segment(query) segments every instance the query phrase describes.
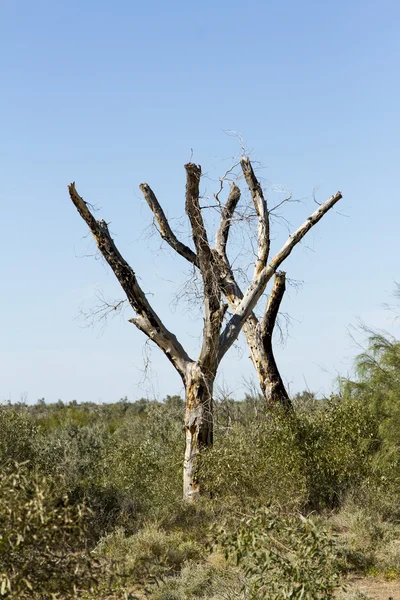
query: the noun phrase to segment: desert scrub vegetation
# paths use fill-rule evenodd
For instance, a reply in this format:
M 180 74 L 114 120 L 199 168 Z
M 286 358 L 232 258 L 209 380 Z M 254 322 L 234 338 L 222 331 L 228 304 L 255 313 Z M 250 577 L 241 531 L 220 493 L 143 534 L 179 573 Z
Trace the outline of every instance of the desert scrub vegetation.
M 21 464 L 9 462 L 2 464 L 0 479 L 0 596 L 7 598 L 67 598 L 74 597 L 78 589 L 92 589 L 97 581 L 96 577 L 99 573 L 99 565 L 87 548 L 88 510 L 84 505 L 71 505 L 65 495 L 60 496 L 55 483 L 30 471 L 26 463 Z
M 182 531 L 175 531 L 167 532 L 153 522 L 143 526 L 136 534 L 126 535 L 122 529 L 118 529 L 101 539 L 95 550 L 96 555 L 105 556 L 118 565 L 118 574 L 123 580 L 133 584 L 138 582 L 143 583 L 164 581 L 168 576 L 175 576 L 179 574 L 185 564 L 190 561 L 199 562 L 205 555 L 204 546 L 192 539 L 188 539 Z
M 216 438 L 212 447 L 205 452 L 200 465 L 200 475 L 204 481 L 204 489 L 216 502 L 241 506 L 257 503 L 265 503 L 274 502 L 285 507 L 301 506 L 307 498 L 306 473 L 303 454 L 297 440 L 298 432 L 293 417 L 278 408 L 271 412 L 265 412 L 263 398 L 255 398 L 251 404 L 236 413 L 236 420 L 232 418 L 229 426 L 216 424 Z M 246 408 L 254 409 L 257 404 L 256 418 L 246 414 Z
M 99 583 L 98 599 L 111 585 L 117 598 L 129 593 L 131 597 L 176 600 L 200 598 L 206 600 L 264 598 L 331 598 L 335 587 L 346 574 L 378 575 L 393 579 L 400 578 L 399 498 L 400 494 L 400 366 L 398 341 L 373 335 L 366 351 L 357 361 L 358 375 L 352 380 L 341 380 L 338 393 L 321 400 L 308 393 L 297 395 L 291 411 L 266 409 L 264 398 L 249 395 L 241 402 L 225 398 L 215 403 L 215 444 L 204 453 L 197 472 L 204 493 L 196 504 L 185 503 L 181 499 L 183 403 L 179 397 L 167 397 L 164 402 L 141 400 L 133 404 L 124 399 L 111 405 L 46 403 L 42 400 L 34 406 L 0 406 L 1 523 L 0 566 L 3 596 L 24 598 L 71 597 Z
M 233 556 L 237 564 L 243 566 L 246 582 L 243 590 L 249 600 L 290 598 L 294 600 L 329 600 L 333 598 L 338 582 L 337 560 L 333 540 L 324 529 L 318 527 L 310 520 L 301 515 L 288 515 L 266 506 L 240 519 L 234 532 L 222 531 L 216 539 L 225 552 L 226 557 Z

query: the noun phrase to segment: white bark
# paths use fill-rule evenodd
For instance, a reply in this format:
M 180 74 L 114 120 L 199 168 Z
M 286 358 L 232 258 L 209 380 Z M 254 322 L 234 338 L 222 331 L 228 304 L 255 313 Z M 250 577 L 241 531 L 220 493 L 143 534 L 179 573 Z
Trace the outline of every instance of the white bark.
M 269 216 L 267 206 L 260 183 L 255 175 L 250 161 L 248 157 L 244 156 L 241 160 L 241 164 L 242 170 L 251 194 L 258 219 L 258 229 L 257 233 L 258 247 L 257 261 L 255 266 L 254 279 L 258 276 L 266 264 L 268 259 L 270 246 L 270 235 Z
M 275 256 L 267 267 L 263 268 L 259 275 L 254 278 L 246 291 L 235 312 L 231 318 L 221 336 L 220 342 L 219 361 L 220 361 L 236 339 L 244 323 L 254 308 L 257 302 L 263 293 L 268 282 L 283 262 L 290 254 L 295 246 L 300 242 L 307 233 L 342 197 L 341 192 L 338 192 L 318 207 L 318 208 L 288 239 L 281 249 Z

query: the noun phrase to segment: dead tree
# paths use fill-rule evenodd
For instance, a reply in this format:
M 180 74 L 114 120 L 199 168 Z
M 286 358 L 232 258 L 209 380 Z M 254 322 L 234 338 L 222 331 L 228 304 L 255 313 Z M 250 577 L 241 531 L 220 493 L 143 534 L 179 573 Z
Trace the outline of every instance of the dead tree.
M 246 321 L 241 321 L 241 326 L 245 335 L 251 358 L 258 376 L 260 387 L 268 406 L 281 405 L 287 408 L 291 408 L 291 402 L 279 372 L 273 353 L 272 336 L 280 305 L 285 289 L 286 281 L 284 273 L 276 273 L 272 291 L 261 324 L 252 309 Z M 302 238 L 342 196 L 340 191 L 322 204 L 292 236 L 268 267 L 270 247 L 270 219 L 266 201 L 260 183 L 256 177 L 249 158 L 245 155 L 240 162 L 243 174 L 251 194 L 258 221 L 258 251 L 253 280 L 246 294 L 251 295 L 258 285 L 264 289 L 264 283 L 255 283 L 268 281 L 277 268 L 283 261 L 291 250 Z M 230 307 L 234 314 L 245 302 L 243 293 L 237 282 L 227 254 L 227 245 L 231 224 L 242 193 L 236 184 L 232 183 L 229 195 L 225 204 L 221 209 L 220 225 L 216 236 L 215 251 L 219 268 L 218 284 Z M 157 222 L 160 235 L 175 251 L 195 266 L 199 267 L 198 257 L 192 250 L 178 240 L 171 228 L 167 218 L 156 196 L 147 184 L 142 184 L 140 187 L 146 201 L 153 213 Z
M 258 218 L 258 254 L 254 276 L 245 294 L 240 294 L 231 273 L 226 255 L 226 247 L 231 219 L 240 195 L 239 188 L 233 184 L 222 216 L 215 248 L 210 247 L 201 210 L 199 189 L 201 173 L 200 166 L 190 163 L 186 165 L 186 199 L 185 208 L 190 224 L 195 251 L 179 241 L 173 233 L 157 200 L 149 186 L 144 183 L 140 187 L 148 202 L 155 207 L 162 217 L 159 222 L 161 234 L 177 252 L 198 267 L 203 281 L 204 320 L 202 347 L 197 360 L 191 359 L 174 334 L 167 329 L 152 307 L 140 286 L 134 271 L 117 249 L 104 219 L 96 220 L 87 204 L 77 192 L 74 183 L 69 185 L 70 198 L 93 235 L 101 253 L 113 271 L 136 315 L 130 321 L 161 349 L 180 375 L 184 385 L 186 406 L 185 419 L 186 448 L 184 461 L 183 490 L 184 498 L 189 501 L 196 499 L 200 492 L 196 469 L 199 453 L 213 442 L 213 387 L 219 364 L 245 325 L 268 282 L 291 251 L 307 232 L 341 197 L 340 192 L 320 206 L 296 232 L 290 236 L 280 251 L 268 265 L 269 239 L 269 221 L 265 202 L 258 192 L 252 195 Z M 222 282 L 225 282 L 223 290 L 234 311 L 224 325 L 224 318 L 228 307 L 221 300 Z M 242 163 L 251 167 L 249 158 L 243 158 Z

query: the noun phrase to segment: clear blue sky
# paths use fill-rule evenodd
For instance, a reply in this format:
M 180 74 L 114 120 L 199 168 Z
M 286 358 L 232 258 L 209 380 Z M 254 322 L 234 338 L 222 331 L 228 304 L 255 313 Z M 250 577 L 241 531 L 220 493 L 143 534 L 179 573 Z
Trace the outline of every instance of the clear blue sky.
M 288 185 L 296 198 L 310 198 L 286 213 L 294 228 L 316 207 L 310 197 L 316 185 L 321 202 L 339 189 L 345 195 L 339 210 L 348 216 L 330 213 L 295 253 L 286 267 L 289 277 L 305 282 L 300 292 L 290 288 L 282 308 L 294 318 L 287 343 L 276 348 L 279 365 L 293 392 L 306 388 L 327 393 L 337 372 L 346 373 L 356 352 L 346 329 L 360 317 L 371 325 L 391 328 L 391 322 L 380 304 L 390 300 L 394 280 L 399 279 L 399 202 L 400 4 L 395 1 L 262 1 L 246 3 L 231 1 L 176 2 L 0 0 L 1 93 L 0 98 L 0 201 L 2 221 L 0 251 L 1 312 L 0 399 L 25 399 L 114 401 L 125 395 L 132 399 L 155 392 L 160 397 L 181 391 L 180 381 L 166 358 L 154 349 L 150 379 L 142 385 L 144 336 L 127 323 L 130 313 L 111 321 L 105 330 L 85 328 L 78 317 L 80 308 L 93 306 L 97 288 L 111 298 L 121 295 L 113 276 L 103 261 L 80 257 L 95 250 L 84 225 L 68 197 L 66 185 L 74 179 L 84 198 L 102 208 L 98 214 L 110 222 L 116 241 L 137 272 L 168 327 L 174 331 L 195 357 L 202 325 L 181 308 L 169 310 L 174 288 L 165 278 L 181 285 L 187 265 L 168 251 L 160 251 L 158 239 L 143 235 L 151 220 L 137 186 L 145 180 L 155 189 L 170 218 L 183 215 L 185 162 L 192 158 L 215 178 L 224 171 L 227 158 L 240 152 L 237 141 L 222 131 L 238 130 L 263 167 L 259 174 L 268 182 Z M 245 351 L 231 351 L 224 360 L 220 381 L 239 398 L 252 370 Z M 205 182 L 211 194 L 213 182 Z

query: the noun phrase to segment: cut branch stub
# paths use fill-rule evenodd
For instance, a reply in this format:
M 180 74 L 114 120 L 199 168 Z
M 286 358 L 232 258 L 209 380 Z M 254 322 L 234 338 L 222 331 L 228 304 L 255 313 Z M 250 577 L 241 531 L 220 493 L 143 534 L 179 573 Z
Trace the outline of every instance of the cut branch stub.
M 262 189 L 261 185 L 255 175 L 250 159 L 245 155 L 241 160 L 241 165 L 244 176 L 250 191 L 258 219 L 258 250 L 254 276 L 257 277 L 261 271 L 266 265 L 268 259 L 270 246 L 270 235 L 269 216 L 267 206 Z
M 220 225 L 216 237 L 216 250 L 227 260 L 226 250 L 232 219 L 241 195 L 240 188 L 233 182 L 231 186 L 228 198 L 222 211 Z
M 267 336 L 271 337 L 273 332 L 282 299 L 286 289 L 286 272 L 280 271 L 275 273 L 274 284 L 272 291 L 269 297 L 261 326 L 261 334 L 263 338 Z

